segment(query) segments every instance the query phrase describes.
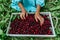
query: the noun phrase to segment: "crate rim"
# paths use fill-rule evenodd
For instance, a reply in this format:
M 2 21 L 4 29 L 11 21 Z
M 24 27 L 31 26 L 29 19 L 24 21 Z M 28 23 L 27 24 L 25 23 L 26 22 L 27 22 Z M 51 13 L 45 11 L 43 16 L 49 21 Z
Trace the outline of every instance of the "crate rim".
M 43 12 L 39 12 L 42 14 L 43 13 L 47 14 L 48 13 L 48 14 L 50 18 L 51 24 L 53 29 L 52 32 L 53 30 L 53 35 L 33 35 L 25 34 L 27 35 L 23 34 L 25 35 L 17 34 L 8 34 L 8 31 L 10 30 L 8 30 L 10 26 L 11 21 L 10 23 L 9 21 L 9 27 L 8 25 L 6 35 L 9 36 L 26 36 L 24 37 L 28 36 L 31 37 L 29 36 L 36 37 L 55 37 L 56 35 L 54 29 L 53 22 L 52 21 L 51 12 Z M 14 14 L 21 14 L 19 13 L 12 13 L 11 16 L 10 20 L 12 18 Z M 35 13 L 33 12 L 28 12 L 31 13 Z

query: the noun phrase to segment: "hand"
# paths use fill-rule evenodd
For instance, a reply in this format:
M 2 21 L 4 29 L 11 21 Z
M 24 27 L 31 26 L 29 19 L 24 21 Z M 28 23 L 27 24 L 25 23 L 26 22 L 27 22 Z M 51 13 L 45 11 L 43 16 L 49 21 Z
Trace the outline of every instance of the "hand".
M 35 16 L 34 16 L 37 23 L 39 19 L 40 22 L 41 27 L 42 26 L 44 22 L 44 18 L 38 13 L 35 13 Z
M 24 10 L 22 10 L 22 13 L 20 15 L 21 19 L 26 19 L 24 18 L 28 16 L 28 13 Z

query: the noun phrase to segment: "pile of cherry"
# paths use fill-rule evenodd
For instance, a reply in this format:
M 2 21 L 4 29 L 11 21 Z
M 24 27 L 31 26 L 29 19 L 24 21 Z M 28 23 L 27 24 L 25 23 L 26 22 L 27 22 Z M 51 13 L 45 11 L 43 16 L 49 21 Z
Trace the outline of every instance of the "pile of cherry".
M 27 18 L 26 16 L 26 19 L 23 20 L 19 18 L 15 18 L 13 22 L 12 20 L 10 27 L 11 27 L 9 31 L 9 34 L 34 34 L 47 35 L 45 34 L 50 35 L 52 34 L 51 28 L 50 30 L 51 25 L 50 21 L 47 17 L 49 16 L 47 15 L 42 15 L 42 16 L 44 19 L 45 20 L 43 25 L 41 26 L 40 27 L 40 22 L 36 22 L 34 18 L 34 14 L 29 14 Z

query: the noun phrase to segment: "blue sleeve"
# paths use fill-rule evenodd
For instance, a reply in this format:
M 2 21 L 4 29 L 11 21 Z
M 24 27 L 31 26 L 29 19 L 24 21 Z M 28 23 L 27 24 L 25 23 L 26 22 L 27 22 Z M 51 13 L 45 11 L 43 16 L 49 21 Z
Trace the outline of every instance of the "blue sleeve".
M 12 3 L 17 3 L 17 4 L 22 1 L 20 0 L 12 0 Z
M 40 5 L 42 8 L 45 4 L 44 0 L 36 0 L 36 5 Z

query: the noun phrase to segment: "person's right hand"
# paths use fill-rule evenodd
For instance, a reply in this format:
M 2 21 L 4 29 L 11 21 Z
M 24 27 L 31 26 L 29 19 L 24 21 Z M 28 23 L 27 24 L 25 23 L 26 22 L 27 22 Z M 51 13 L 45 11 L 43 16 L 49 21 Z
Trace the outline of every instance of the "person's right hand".
M 21 12 L 20 17 L 22 19 L 26 19 L 27 15 L 28 17 L 28 12 L 27 14 L 26 10 L 22 10 L 22 14 Z

